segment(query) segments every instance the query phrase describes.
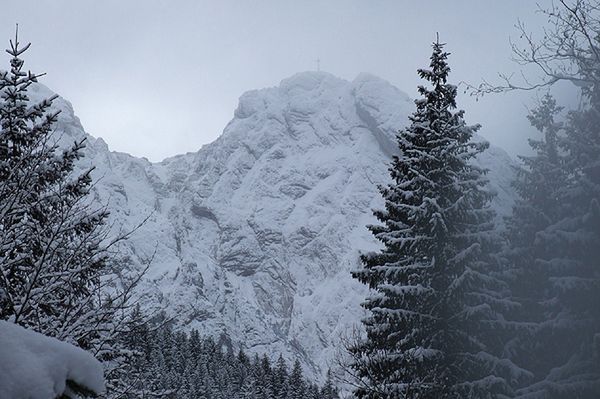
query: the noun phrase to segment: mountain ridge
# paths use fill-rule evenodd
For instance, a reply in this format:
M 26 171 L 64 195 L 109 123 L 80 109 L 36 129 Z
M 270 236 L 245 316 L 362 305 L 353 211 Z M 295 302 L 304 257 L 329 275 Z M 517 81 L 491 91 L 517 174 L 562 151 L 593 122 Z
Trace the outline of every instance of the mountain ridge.
M 69 102 L 59 97 L 54 106 L 61 110 L 58 127 L 62 142 L 88 137 L 88 146 L 80 167 L 96 166 L 94 196 L 100 203 L 107 204 L 118 228 L 131 229 L 148 218 L 123 249 L 129 268 L 137 269 L 155 253 L 154 259 L 139 289 L 146 308 L 157 304 L 178 317 L 180 326 L 215 335 L 227 334 L 236 348 L 300 359 L 308 373 L 321 377 L 334 359 L 340 336 L 359 321 L 362 311 L 359 305 L 367 289 L 350 277 L 350 270 L 359 267 L 358 252 L 379 248 L 365 226 L 376 221 L 370 211 L 383 205 L 376 186 L 387 182 L 390 157 L 396 153 L 395 133 L 406 125 L 415 104 L 410 97 L 381 78 L 362 73 L 351 82 L 324 72 L 302 72 L 283 80 L 279 86 L 244 92 L 231 120 L 218 138 L 195 152 L 177 155 L 155 163 L 123 153 L 111 152 L 104 140 L 87 135 Z M 501 217 L 509 213 L 513 195 L 510 185 L 512 159 L 500 149 L 492 147 L 477 162 L 490 170 L 491 188 L 499 193 L 493 205 Z M 35 86 L 34 100 L 53 93 L 42 86 Z

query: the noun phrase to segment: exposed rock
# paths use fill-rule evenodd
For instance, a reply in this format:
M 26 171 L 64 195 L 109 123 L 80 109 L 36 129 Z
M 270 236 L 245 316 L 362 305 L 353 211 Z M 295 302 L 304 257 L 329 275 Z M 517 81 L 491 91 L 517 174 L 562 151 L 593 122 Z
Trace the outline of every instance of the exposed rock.
M 410 97 L 379 78 L 362 73 L 352 83 L 321 72 L 299 73 L 281 82 L 279 87 L 251 91 L 242 96 L 234 117 L 217 140 L 194 153 L 180 155 L 156 164 L 121 153 L 109 152 L 104 141 L 88 136 L 87 155 L 80 167 L 96 165 L 96 198 L 110 206 L 112 218 L 126 230 L 149 218 L 127 244 L 134 265 L 157 253 L 142 285 L 148 307 L 157 302 L 180 320 L 182 326 L 215 335 L 227 330 L 233 346 L 277 356 L 280 352 L 289 359 L 299 358 L 309 372 L 322 376 L 334 355 L 339 336 L 362 318 L 360 304 L 367 290 L 349 276 L 351 270 L 358 267 L 358 252 L 378 248 L 365 225 L 376 222 L 370 209 L 383 206 L 376 185 L 387 183 L 390 158 L 396 151 L 395 136 L 415 106 Z M 499 194 L 494 205 L 501 215 L 509 211 L 512 197 L 510 159 L 501 149 L 493 148 L 478 161 L 490 170 L 491 187 Z M 62 110 L 59 129 L 65 142 L 86 136 L 69 103 L 59 98 L 56 106 Z M 36 98 L 51 94 L 42 86 L 36 86 Z

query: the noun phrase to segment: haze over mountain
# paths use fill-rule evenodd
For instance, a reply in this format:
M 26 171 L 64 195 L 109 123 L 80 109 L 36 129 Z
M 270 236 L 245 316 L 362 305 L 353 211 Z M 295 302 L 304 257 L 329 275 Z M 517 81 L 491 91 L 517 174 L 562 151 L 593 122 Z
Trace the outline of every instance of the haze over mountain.
M 370 209 L 383 206 L 376 185 L 388 183 L 387 168 L 396 147 L 394 134 L 406 124 L 414 106 L 412 98 L 382 79 L 363 73 L 350 82 L 323 72 L 304 72 L 283 80 L 279 86 L 243 93 L 233 117 L 218 139 L 196 151 L 154 163 L 122 153 L 111 152 L 103 140 L 87 136 L 68 101 L 59 98 L 55 104 L 62 110 L 58 128 L 64 142 L 88 137 L 88 146 L 81 167 L 96 165 L 95 198 L 108 205 L 116 228 L 131 229 L 147 217 L 147 221 L 126 244 L 131 267 L 137 268 L 154 254 L 154 258 L 140 288 L 145 306 L 164 307 L 182 326 L 218 336 L 225 335 L 234 347 L 277 357 L 280 352 L 288 359 L 299 358 L 309 373 L 323 375 L 336 352 L 340 336 L 359 322 L 366 288 L 352 279 L 349 272 L 359 266 L 358 254 L 378 247 L 365 225 L 376 222 Z M 498 193 L 493 203 L 500 217 L 509 213 L 512 203 L 512 160 L 502 149 L 491 147 L 477 162 L 489 169 L 490 187 Z M 33 100 L 52 94 L 44 86 L 35 86 Z

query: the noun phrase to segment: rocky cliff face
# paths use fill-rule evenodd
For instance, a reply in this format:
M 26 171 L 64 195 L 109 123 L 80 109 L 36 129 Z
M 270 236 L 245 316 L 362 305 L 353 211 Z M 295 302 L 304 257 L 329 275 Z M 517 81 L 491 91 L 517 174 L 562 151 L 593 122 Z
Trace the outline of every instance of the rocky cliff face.
M 366 294 L 365 288 L 350 278 L 350 271 L 359 267 L 358 253 L 378 248 L 365 225 L 376 222 L 370 210 L 383 205 L 375 186 L 388 182 L 387 167 L 395 150 L 394 134 L 405 125 L 415 105 L 405 93 L 376 77 L 361 73 L 352 83 L 322 72 L 298 73 L 275 87 L 244 93 L 232 119 L 218 139 L 195 152 L 153 163 L 121 153 L 110 152 L 103 141 L 88 136 L 87 156 L 81 166 L 95 165 L 98 184 L 94 192 L 98 200 L 109 205 L 117 228 L 130 229 L 147 217 L 147 221 L 133 236 L 125 249 L 134 268 L 155 254 L 141 289 L 147 307 L 157 303 L 178 318 L 180 325 L 218 336 L 224 331 L 236 348 L 300 359 L 308 371 L 321 376 L 334 356 L 339 337 L 363 316 L 359 304 Z M 492 148 L 478 160 L 490 170 L 491 186 L 498 194 L 494 204 L 500 215 L 510 210 L 512 193 L 509 183 L 512 174 L 510 158 L 500 149 Z M 64 141 L 87 136 L 69 104 L 60 98 L 55 105 L 62 109 L 59 128 Z M 37 85 L 34 97 L 49 95 L 49 90 Z

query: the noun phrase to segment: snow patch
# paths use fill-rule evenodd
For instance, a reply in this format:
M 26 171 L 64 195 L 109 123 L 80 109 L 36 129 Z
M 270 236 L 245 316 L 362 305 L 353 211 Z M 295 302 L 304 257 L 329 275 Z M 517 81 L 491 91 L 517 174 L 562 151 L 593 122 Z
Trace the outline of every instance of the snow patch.
M 0 398 L 52 399 L 69 392 L 67 381 L 71 381 L 97 394 L 101 394 L 104 390 L 103 367 L 91 354 L 77 347 L 26 329 L 14 324 L 4 321 L 0 321 Z

